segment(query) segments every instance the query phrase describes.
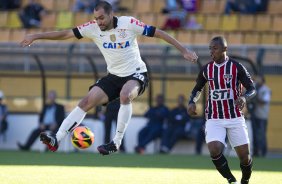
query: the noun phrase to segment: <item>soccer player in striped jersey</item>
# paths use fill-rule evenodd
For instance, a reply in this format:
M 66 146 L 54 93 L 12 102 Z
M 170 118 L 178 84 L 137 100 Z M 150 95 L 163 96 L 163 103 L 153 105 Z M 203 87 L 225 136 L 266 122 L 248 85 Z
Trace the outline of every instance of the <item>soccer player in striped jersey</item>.
M 132 115 L 132 106 L 131 102 L 137 97 L 143 93 L 148 83 L 147 70 L 145 63 L 141 59 L 140 53 L 137 42 L 137 36 L 143 36 L 159 38 L 169 43 L 179 50 L 185 59 L 195 63 L 198 57 L 195 53 L 182 46 L 182 44 L 165 32 L 160 30 L 153 26 L 147 25 L 133 17 L 127 16 L 116 17 L 113 14 L 112 6 L 106 1 L 99 1 L 94 10 L 94 18 L 96 19 L 71 29 L 59 31 L 26 35 L 24 39 L 21 43 L 22 47 L 29 46 L 37 39 L 61 40 L 76 37 L 74 38 L 80 39 L 84 37 L 93 40 L 103 55 L 107 65 L 108 75 L 97 81 L 91 88 L 87 95 L 83 98 L 62 123 L 56 135 L 50 135 L 45 132 L 41 133 L 40 138 L 43 143 L 46 144 L 51 151 L 57 151 L 60 141 L 77 126 L 82 122 L 87 112 L 97 106 L 108 103 L 118 98 L 120 99 L 120 108 L 118 114 L 116 133 L 113 139 L 110 143 L 101 145 L 97 148 L 100 153 L 104 155 L 108 155 L 118 150 Z
M 255 96 L 256 90 L 250 75 L 244 66 L 238 62 L 227 56 L 227 43 L 224 37 L 217 36 L 213 38 L 210 43 L 209 48 L 212 61 L 205 65 L 201 70 L 198 75 L 195 86 L 191 94 L 188 106 L 188 113 L 191 115 L 196 115 L 196 103 L 206 83 L 208 83 L 208 97 L 205 110 L 206 118 L 205 137 L 212 160 L 216 168 L 223 177 L 227 179 L 229 183 L 237 183 L 236 179 L 232 174 L 228 165 L 228 162 L 223 154 L 224 146 L 226 146 L 225 140 L 227 135 L 228 139 L 235 150 L 240 160 L 240 165 L 242 172 L 241 184 L 248 184 L 252 170 L 252 159 L 249 150 L 249 139 L 247 131 L 247 127 L 245 121 L 242 111 L 246 102 L 247 101 Z M 246 88 L 245 94 L 242 94 L 242 89 L 241 85 Z

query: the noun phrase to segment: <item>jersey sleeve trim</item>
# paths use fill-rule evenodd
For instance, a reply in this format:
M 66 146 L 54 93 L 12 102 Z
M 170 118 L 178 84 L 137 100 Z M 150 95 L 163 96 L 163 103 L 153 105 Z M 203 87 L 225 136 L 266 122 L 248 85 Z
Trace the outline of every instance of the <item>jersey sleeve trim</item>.
M 113 26 L 115 29 L 118 25 L 118 19 L 115 15 L 113 18 Z
M 72 29 L 72 30 L 76 38 L 79 39 L 83 38 L 83 37 L 80 33 L 77 27 L 75 28 Z
M 254 97 L 255 97 L 257 92 L 256 91 L 255 87 L 253 86 L 251 86 L 246 92 L 244 95 L 244 96 L 246 100 L 247 101 L 248 101 Z

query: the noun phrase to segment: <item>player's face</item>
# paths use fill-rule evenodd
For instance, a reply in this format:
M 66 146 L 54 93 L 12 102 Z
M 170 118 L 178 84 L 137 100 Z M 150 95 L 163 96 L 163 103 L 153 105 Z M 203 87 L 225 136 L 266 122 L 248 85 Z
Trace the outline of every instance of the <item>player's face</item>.
M 104 31 L 112 29 L 113 25 L 113 15 L 112 13 L 108 14 L 107 14 L 103 8 L 101 8 L 96 11 L 95 9 L 94 12 L 94 17 L 97 22 L 98 26 L 100 27 L 101 31 Z
M 209 46 L 210 54 L 211 57 L 213 61 L 215 61 L 217 63 L 221 63 L 225 61 L 226 49 L 226 47 L 222 46 L 219 42 L 215 41 L 212 41 Z

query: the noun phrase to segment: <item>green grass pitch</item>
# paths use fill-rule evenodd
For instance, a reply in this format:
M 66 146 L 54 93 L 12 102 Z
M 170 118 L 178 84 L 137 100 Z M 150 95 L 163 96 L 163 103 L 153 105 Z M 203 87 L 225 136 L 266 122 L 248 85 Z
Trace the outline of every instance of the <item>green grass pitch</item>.
M 28 184 L 32 183 L 39 184 L 132 184 L 222 184 L 227 183 L 215 169 L 209 157 L 205 156 L 179 155 L 146 155 L 124 154 L 115 154 L 108 156 L 103 156 L 92 153 L 50 153 L 28 152 L 6 151 L 0 151 L 0 184 Z M 254 158 L 254 169 L 250 184 L 282 184 L 282 159 L 274 159 Z M 237 158 L 228 158 L 230 166 L 235 176 L 240 180 L 241 172 L 239 169 L 239 163 Z

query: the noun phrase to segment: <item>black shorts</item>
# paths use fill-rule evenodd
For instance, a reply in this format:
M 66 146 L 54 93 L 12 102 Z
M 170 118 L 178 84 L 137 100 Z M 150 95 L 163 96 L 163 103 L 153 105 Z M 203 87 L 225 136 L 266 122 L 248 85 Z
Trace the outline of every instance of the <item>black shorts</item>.
M 108 76 L 103 77 L 100 79 L 93 85 L 89 87 L 89 90 L 95 86 L 97 86 L 101 88 L 107 95 L 109 99 L 109 103 L 110 102 L 120 97 L 120 92 L 123 86 L 127 81 L 132 80 L 137 80 L 140 84 L 140 89 L 138 93 L 138 95 L 141 95 L 145 90 L 148 85 L 149 81 L 147 74 L 147 72 L 143 72 L 145 73 L 136 73 L 126 77 L 121 77 L 111 74 L 106 75 Z

